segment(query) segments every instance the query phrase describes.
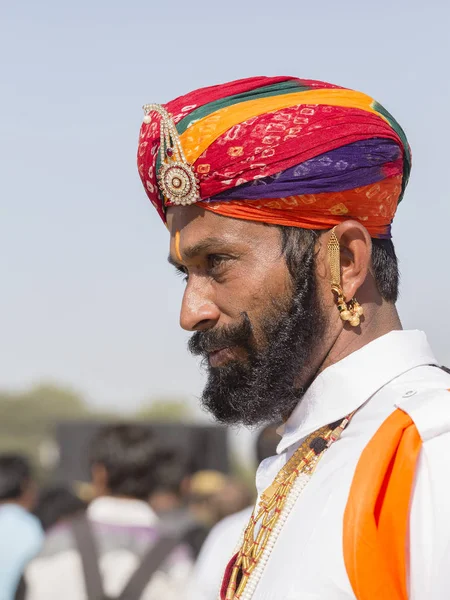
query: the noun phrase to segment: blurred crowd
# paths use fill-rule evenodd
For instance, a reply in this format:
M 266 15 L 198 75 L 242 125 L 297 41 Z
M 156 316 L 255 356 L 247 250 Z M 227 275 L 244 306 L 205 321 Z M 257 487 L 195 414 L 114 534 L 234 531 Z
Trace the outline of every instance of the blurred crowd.
M 103 427 L 96 435 L 89 448 L 91 479 L 89 484 L 71 486 L 55 485 L 39 489 L 28 460 L 17 454 L 0 454 L 0 600 L 105 600 L 114 598 L 128 600 L 216 600 L 222 576 L 250 516 L 255 499 L 253 490 L 239 479 L 217 471 L 193 471 L 187 459 L 179 452 L 161 444 L 150 429 L 138 425 L 121 424 Z M 257 462 L 274 454 L 278 437 L 274 427 L 268 427 L 259 433 L 256 446 Z

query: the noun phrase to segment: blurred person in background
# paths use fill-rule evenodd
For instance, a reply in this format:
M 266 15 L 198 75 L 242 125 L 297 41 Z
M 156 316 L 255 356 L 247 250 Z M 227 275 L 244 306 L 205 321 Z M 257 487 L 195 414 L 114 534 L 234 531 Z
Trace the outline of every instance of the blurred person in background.
M 217 522 L 217 511 L 214 502 L 214 498 L 218 496 L 224 490 L 228 480 L 225 474 L 215 470 L 208 469 L 198 471 L 192 475 L 187 498 L 189 510 L 194 517 L 199 521 L 203 523 L 208 530 Z
M 191 481 L 188 498 L 189 505 L 189 509 L 196 519 L 203 522 L 208 531 L 217 524 L 217 522 L 229 515 L 237 512 L 248 506 L 253 501 L 252 493 L 246 483 L 238 479 L 214 470 L 202 470 L 194 474 Z
M 182 598 L 193 562 L 189 549 L 180 539 L 164 531 L 158 517 L 147 502 L 158 483 L 159 470 L 165 458 L 153 433 L 144 427 L 132 425 L 114 425 L 101 429 L 93 441 L 90 452 L 90 461 L 95 498 L 88 507 L 85 518 L 76 517 L 70 524 L 66 523 L 52 529 L 46 539 L 43 550 L 26 569 L 26 600 L 97 600 L 106 596 L 120 599 L 122 592 L 128 600 L 178 600 Z
M 87 507 L 87 503 L 81 499 L 71 490 L 65 486 L 61 485 L 56 485 L 45 488 L 40 491 L 35 510 L 34 511 L 35 516 L 39 519 L 43 528 L 46 532 L 54 526 L 72 518 L 79 513 L 83 512 Z
M 161 517 L 170 516 L 186 507 L 187 499 L 189 492 L 191 478 L 194 471 L 190 459 L 186 457 L 185 453 L 178 450 L 167 448 L 161 448 L 161 454 L 165 457 L 159 470 L 158 482 L 149 498 L 150 505 L 155 512 Z
M 237 546 L 240 538 L 251 516 L 253 509 L 253 504 L 238 509 L 235 513 L 225 517 L 214 526 L 207 537 L 196 562 L 193 573 L 189 593 L 189 600 L 217 600 L 223 576 L 225 569 Z M 257 437 L 255 447 L 256 461 L 259 466 L 265 459 L 274 455 L 280 438 L 277 433 L 277 425 L 269 425 L 261 430 Z M 227 494 L 223 492 L 222 497 L 223 502 L 227 499 Z
M 178 451 L 166 450 L 164 458 L 158 472 L 158 482 L 149 499 L 150 505 L 165 526 L 176 531 L 180 529 L 187 530 L 185 541 L 190 547 L 195 559 L 198 555 L 209 530 L 208 528 L 189 507 L 189 499 L 192 473 L 191 461 Z
M 40 550 L 44 535 L 39 520 L 31 514 L 35 504 L 37 492 L 30 465 L 27 459 L 20 455 L 14 454 L 2 454 L 0 458 L 0 600 L 12 600 L 15 596 L 24 567 Z
M 212 495 L 210 499 L 211 508 L 211 512 L 213 516 L 213 524 L 215 525 L 220 521 L 245 509 L 254 502 L 254 495 L 248 484 L 242 480 L 235 477 L 228 476 L 223 487 L 217 492 Z

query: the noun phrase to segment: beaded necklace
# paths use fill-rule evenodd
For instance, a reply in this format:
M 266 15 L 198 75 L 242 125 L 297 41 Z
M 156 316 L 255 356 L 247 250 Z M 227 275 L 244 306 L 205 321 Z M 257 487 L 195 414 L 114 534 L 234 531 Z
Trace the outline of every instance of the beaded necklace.
M 350 421 L 354 413 L 340 421 L 323 427 L 307 437 L 279 472 L 271 485 L 263 493 L 257 506 L 243 535 L 243 539 L 234 564 L 228 584 L 225 599 L 230 600 L 247 600 L 251 599 L 279 534 L 296 500 L 308 483 L 315 468 L 325 452 L 340 436 Z M 256 526 L 260 523 L 260 528 L 255 537 Z

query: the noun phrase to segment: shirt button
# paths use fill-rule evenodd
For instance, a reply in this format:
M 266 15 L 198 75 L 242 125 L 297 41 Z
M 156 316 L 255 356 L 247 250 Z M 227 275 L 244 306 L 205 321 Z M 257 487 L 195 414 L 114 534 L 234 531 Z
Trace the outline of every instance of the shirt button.
M 404 393 L 402 397 L 404 398 L 408 398 L 416 394 L 418 392 L 415 390 L 408 390 L 408 391 Z

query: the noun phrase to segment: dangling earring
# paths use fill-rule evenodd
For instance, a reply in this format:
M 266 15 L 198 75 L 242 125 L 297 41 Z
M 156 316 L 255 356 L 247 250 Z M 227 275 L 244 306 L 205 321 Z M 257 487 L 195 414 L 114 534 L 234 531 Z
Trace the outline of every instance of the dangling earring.
M 336 294 L 337 300 L 337 306 L 342 320 L 348 322 L 351 326 L 356 327 L 360 325 L 360 318 L 364 313 L 363 308 L 354 297 L 348 304 L 345 301 L 344 293 L 341 287 L 340 268 L 340 245 L 335 232 L 336 226 L 331 232 L 329 241 L 327 246 L 330 265 L 331 277 L 331 289 Z

